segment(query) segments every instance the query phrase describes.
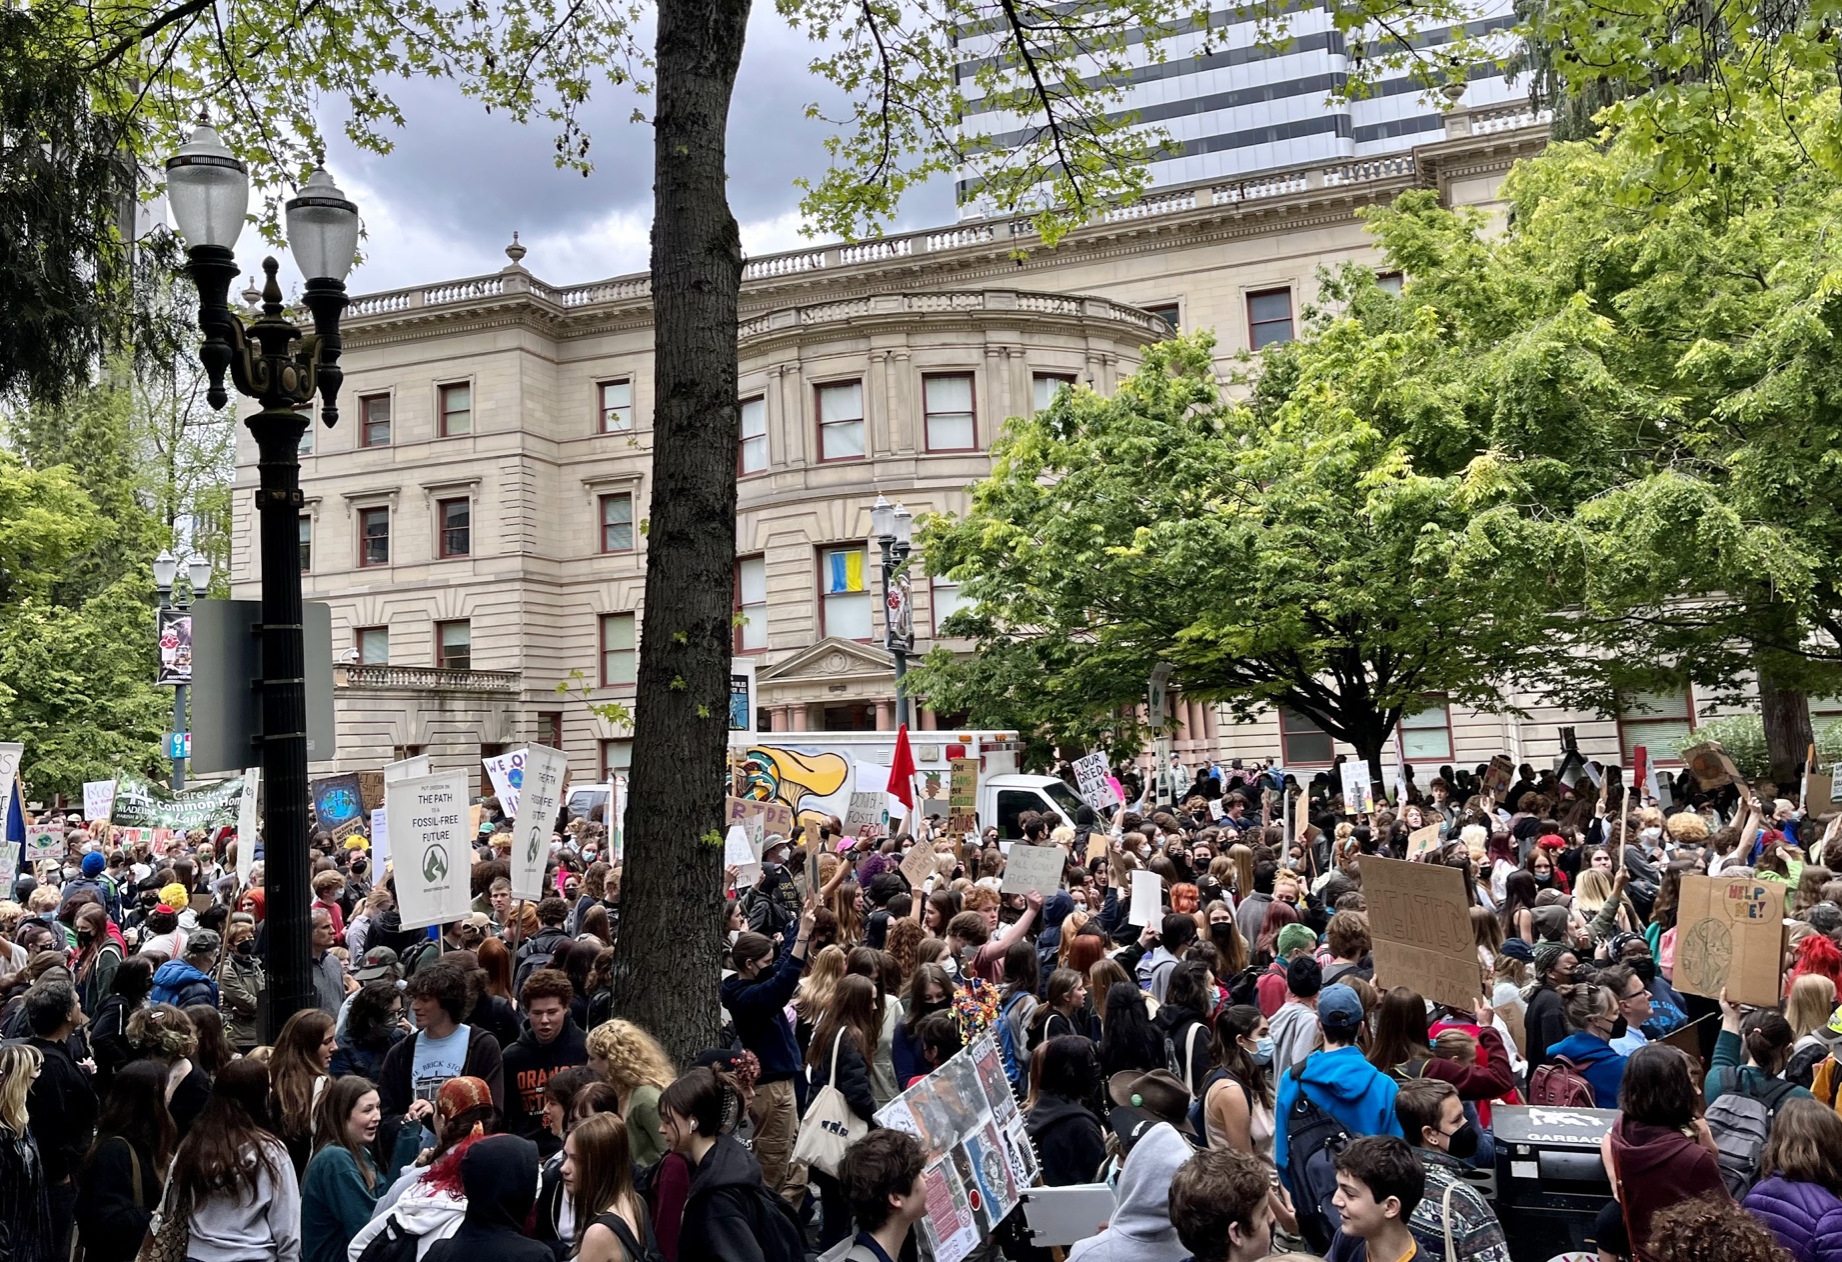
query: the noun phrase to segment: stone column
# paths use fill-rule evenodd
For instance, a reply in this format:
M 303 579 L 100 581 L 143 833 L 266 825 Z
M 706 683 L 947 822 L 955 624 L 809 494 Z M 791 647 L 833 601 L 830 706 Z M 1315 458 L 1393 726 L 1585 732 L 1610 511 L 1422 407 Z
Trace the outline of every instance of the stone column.
M 783 706 L 777 706 L 770 709 L 770 717 L 771 731 L 782 732 L 790 729 L 789 707 Z
M 808 720 L 807 707 L 803 704 L 787 707 L 792 731 L 805 731 L 808 727 Z
M 895 730 L 896 726 L 894 715 L 894 700 L 880 700 L 875 701 L 877 731 L 890 731 Z

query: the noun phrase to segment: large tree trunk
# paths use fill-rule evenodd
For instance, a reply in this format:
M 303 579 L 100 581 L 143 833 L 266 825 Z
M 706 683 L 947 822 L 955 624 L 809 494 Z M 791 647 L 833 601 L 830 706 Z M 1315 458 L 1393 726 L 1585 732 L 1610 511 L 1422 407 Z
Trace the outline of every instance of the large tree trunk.
M 1807 696 L 1801 691 L 1780 685 L 1772 672 L 1768 657 L 1761 655 L 1755 659 L 1764 731 L 1771 777 L 1779 789 L 1779 797 L 1795 798 L 1798 794 L 1799 769 L 1806 759 L 1813 735 Z
M 613 1011 L 650 1031 L 680 1064 L 714 1043 L 717 1032 L 722 912 L 722 817 L 732 625 L 738 427 L 736 338 L 742 261 L 739 232 L 726 200 L 725 125 L 746 34 L 750 0 L 660 0 L 656 43 L 655 198 L 651 267 L 655 328 L 654 448 L 646 579 L 620 921 L 613 978 Z

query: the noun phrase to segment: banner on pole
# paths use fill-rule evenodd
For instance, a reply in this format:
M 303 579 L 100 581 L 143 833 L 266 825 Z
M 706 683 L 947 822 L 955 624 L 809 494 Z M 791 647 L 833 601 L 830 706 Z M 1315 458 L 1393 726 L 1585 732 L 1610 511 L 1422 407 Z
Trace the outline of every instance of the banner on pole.
M 533 900 L 542 898 L 542 879 L 549 852 L 549 842 L 560 806 L 567 760 L 562 752 L 546 746 L 535 745 L 513 752 L 511 771 L 519 780 L 514 787 L 520 809 L 514 818 L 510 877 L 514 897 Z
M 469 780 L 463 772 L 448 773 L 404 780 L 386 786 L 386 813 L 395 823 L 403 860 L 393 865 L 402 929 L 409 930 L 456 921 L 470 911 L 471 846 L 467 832 Z

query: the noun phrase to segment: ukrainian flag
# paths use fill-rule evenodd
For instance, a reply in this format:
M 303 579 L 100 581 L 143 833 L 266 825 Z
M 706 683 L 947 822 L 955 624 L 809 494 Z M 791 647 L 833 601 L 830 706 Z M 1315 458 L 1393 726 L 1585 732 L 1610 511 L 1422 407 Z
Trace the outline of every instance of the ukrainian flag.
M 864 555 L 861 549 L 842 549 L 831 552 L 829 559 L 828 594 L 862 592 L 866 590 L 864 582 Z

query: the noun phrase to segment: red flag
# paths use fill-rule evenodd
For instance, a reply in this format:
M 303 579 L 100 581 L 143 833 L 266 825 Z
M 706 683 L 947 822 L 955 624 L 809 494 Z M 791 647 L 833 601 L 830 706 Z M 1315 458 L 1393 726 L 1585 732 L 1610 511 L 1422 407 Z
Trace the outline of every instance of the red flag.
M 912 812 L 915 805 L 912 783 L 916 768 L 909 742 L 907 727 L 905 723 L 899 728 L 886 792 L 900 801 Z

